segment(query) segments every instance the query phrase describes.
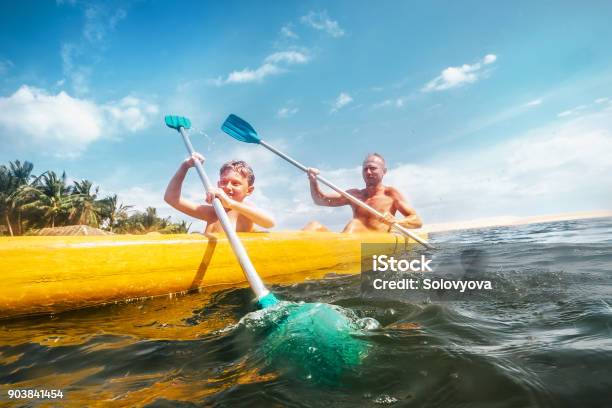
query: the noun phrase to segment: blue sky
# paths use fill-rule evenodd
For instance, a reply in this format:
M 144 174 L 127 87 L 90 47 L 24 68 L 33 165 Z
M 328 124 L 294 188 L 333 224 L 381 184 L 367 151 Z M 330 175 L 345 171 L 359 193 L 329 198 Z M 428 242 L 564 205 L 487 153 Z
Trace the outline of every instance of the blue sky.
M 186 154 L 178 136 L 162 125 L 165 113 L 188 115 L 194 124 L 193 143 L 209 158 L 206 167 L 214 178 L 220 163 L 235 157 L 252 162 L 257 178 L 253 202 L 276 213 L 280 229 L 297 228 L 314 218 L 339 229 L 349 215 L 348 209 L 319 208 L 310 203 L 305 175 L 258 146 L 239 144 L 218 130 L 228 113 L 235 113 L 251 122 L 263 137 L 308 165 L 320 167 L 328 177 L 346 188 L 361 185 L 359 166 L 366 152 L 377 151 L 386 157 L 389 169 L 387 181 L 399 187 L 427 222 L 443 222 L 506 215 L 529 215 L 611 208 L 612 190 L 609 181 L 612 146 L 612 55 L 610 51 L 612 4 L 602 1 L 580 6 L 570 2 L 298 2 L 140 2 L 25 1 L 0 3 L 0 164 L 17 159 L 34 161 L 36 171 L 65 170 L 72 179 L 88 178 L 101 186 L 103 193 L 117 193 L 124 202 L 142 208 L 152 205 L 165 215 L 181 217 L 162 202 L 164 186 Z M 202 196 L 198 180 L 191 174 L 183 191 L 194 200 Z

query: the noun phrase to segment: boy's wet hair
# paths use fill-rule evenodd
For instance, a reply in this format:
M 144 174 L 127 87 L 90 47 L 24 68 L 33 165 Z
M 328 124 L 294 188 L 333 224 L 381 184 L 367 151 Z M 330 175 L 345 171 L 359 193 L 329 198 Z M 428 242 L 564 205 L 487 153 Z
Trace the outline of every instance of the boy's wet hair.
M 254 185 L 255 177 L 253 170 L 245 161 L 239 160 L 230 160 L 222 165 L 219 173 L 221 177 L 227 170 L 232 170 L 236 172 L 246 178 L 247 178 L 248 186 Z

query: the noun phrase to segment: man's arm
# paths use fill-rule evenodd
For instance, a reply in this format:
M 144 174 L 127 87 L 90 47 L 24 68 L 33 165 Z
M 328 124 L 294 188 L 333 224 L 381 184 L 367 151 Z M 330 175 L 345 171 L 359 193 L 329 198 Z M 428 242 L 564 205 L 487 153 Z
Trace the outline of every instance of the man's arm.
M 421 228 L 423 224 L 422 221 L 415 211 L 407 202 L 401 193 L 395 189 L 391 187 L 391 194 L 394 201 L 394 207 L 406 218 L 396 220 L 397 223 L 406 228 Z
M 343 196 L 339 194 L 335 193 L 324 193 L 320 190 L 318 182 L 316 177 L 319 173 L 319 170 L 314 168 L 308 168 L 308 175 L 309 179 L 311 196 L 315 204 L 322 206 L 335 207 L 342 206 L 350 204 L 349 200 Z
M 235 210 L 252 221 L 254 223 L 266 228 L 272 228 L 275 224 L 274 218 L 264 211 L 257 208 L 249 204 L 231 199 L 221 188 L 213 188 L 211 192 L 207 196 L 207 202 L 212 203 L 212 196 L 219 198 L 225 208 L 231 209 Z
M 182 185 L 187 172 L 194 164 L 194 160 L 199 160 L 204 161 L 203 157 L 196 154 L 183 162 L 168 184 L 164 197 L 165 201 L 174 208 L 182 212 L 195 218 L 201 219 L 208 222 L 215 219 L 215 215 L 213 207 L 209 205 L 201 205 L 193 202 L 182 197 L 181 194 Z

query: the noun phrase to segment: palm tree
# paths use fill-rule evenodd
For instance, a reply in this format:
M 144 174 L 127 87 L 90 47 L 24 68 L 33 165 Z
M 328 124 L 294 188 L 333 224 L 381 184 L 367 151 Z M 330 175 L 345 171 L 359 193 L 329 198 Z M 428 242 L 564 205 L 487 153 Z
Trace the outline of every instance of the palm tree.
M 66 184 L 66 175 L 64 171 L 60 179 L 54 171 L 47 171 L 37 178 L 31 185 L 24 188 L 21 192 L 23 199 L 26 203 L 22 207 L 22 209 L 37 212 L 41 214 L 46 226 L 55 227 L 56 221 L 63 219 L 68 215 L 73 205 L 74 197 L 70 196 L 71 189 Z
M 166 227 L 159 231 L 162 233 L 175 234 L 183 234 L 188 233 L 190 226 L 191 228 L 191 223 L 188 224 L 186 221 L 182 220 L 178 223 L 169 223 Z M 167 220 L 169 221 L 169 217 Z
M 17 234 L 22 235 L 23 233 L 22 217 L 21 200 L 20 202 L 21 195 L 21 191 L 24 187 L 29 185 L 30 181 L 33 177 L 32 172 L 34 165 L 30 162 L 24 160 L 23 164 L 18 160 L 9 163 L 11 173 L 14 179 L 16 186 L 13 197 L 13 209 L 16 213 L 17 218 L 16 223 L 18 229 Z
M 113 228 L 117 227 L 120 224 L 125 222 L 128 218 L 128 210 L 132 208 L 133 206 L 121 204 L 118 204 L 118 198 L 116 194 L 112 196 L 108 196 L 102 200 L 102 216 L 108 220 L 108 228 L 110 232 L 113 232 Z
M 185 220 L 181 220 L 179 223 L 175 224 L 172 224 L 176 226 L 176 229 L 174 233 L 181 233 L 185 234 L 188 233 L 189 230 L 192 224 L 193 223 L 189 223 L 189 225 Z
M 159 217 L 157 217 L 156 208 L 152 207 L 147 207 L 143 215 L 143 219 L 142 224 L 146 231 L 152 231 L 157 230 L 159 226 L 161 221 Z
M 0 165 L 0 214 L 10 235 L 13 236 L 13 232 L 10 219 L 10 214 L 12 206 L 12 201 L 11 196 L 13 195 L 14 189 L 15 181 L 8 168 L 4 165 Z
M 12 224 L 16 224 L 18 234 L 22 234 L 21 217 L 21 210 L 19 203 L 20 193 L 23 187 L 28 185 L 33 167 L 33 164 L 27 161 L 22 163 L 18 160 L 10 162 L 8 169 L 5 165 L 0 166 L 0 213 L 11 237 L 15 232 Z M 15 222 L 14 214 L 17 213 L 17 219 Z
M 96 200 L 99 189 L 99 187 L 94 187 L 92 182 L 88 180 L 81 180 L 81 182 L 75 181 L 71 191 L 72 201 L 72 207 L 69 214 L 69 221 L 75 224 L 87 225 L 95 227 L 99 227 L 101 218 L 102 218 L 103 206 L 102 200 Z
M 15 177 L 18 185 L 20 186 L 28 183 L 32 177 L 33 164 L 30 162 L 24 160 L 23 165 L 18 159 L 13 162 L 9 162 L 10 170 L 11 174 Z

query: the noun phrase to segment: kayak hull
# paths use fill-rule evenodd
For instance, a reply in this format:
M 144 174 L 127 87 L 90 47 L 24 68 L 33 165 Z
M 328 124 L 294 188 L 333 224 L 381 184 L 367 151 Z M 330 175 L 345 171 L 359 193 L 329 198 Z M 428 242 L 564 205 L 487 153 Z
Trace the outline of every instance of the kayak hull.
M 31 237 L 0 238 L 0 271 L 4 281 L 0 291 L 0 319 L 28 315 L 49 314 L 112 302 L 184 293 L 195 290 L 219 290 L 230 287 L 246 286 L 247 282 L 227 240 L 224 235 L 206 237 L 199 235 L 159 235 L 155 236 L 111 235 L 113 236 Z M 239 235 L 256 269 L 265 283 L 291 283 L 320 278 L 331 272 L 351 274 L 360 271 L 361 243 L 388 243 L 393 250 L 401 250 L 407 243 L 402 236 L 375 233 L 349 234 L 314 232 L 240 233 Z

